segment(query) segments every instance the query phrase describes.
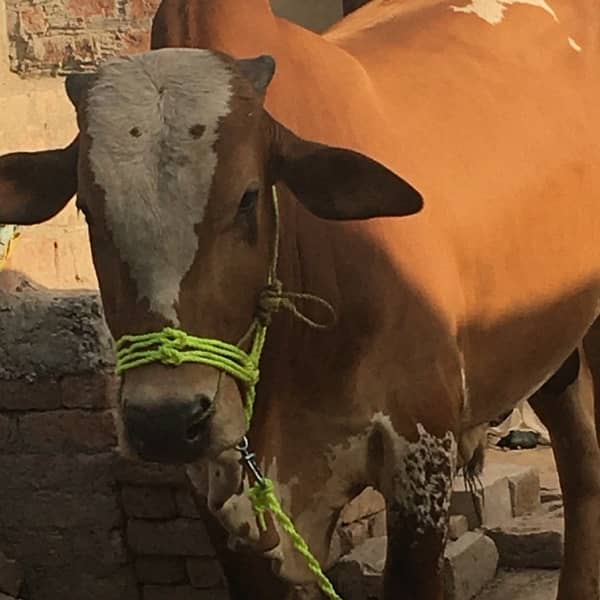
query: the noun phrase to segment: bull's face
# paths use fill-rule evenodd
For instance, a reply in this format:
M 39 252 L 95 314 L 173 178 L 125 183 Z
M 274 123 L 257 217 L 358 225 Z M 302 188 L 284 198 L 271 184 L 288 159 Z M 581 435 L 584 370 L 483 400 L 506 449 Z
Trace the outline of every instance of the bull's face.
M 351 219 L 414 213 L 421 208 L 420 194 L 389 170 L 362 155 L 301 140 L 270 118 L 263 108 L 264 95 L 274 72 L 274 60 L 264 57 L 240 62 L 205 50 L 167 49 L 109 61 L 95 75 L 70 77 L 66 88 L 77 110 L 80 132 L 79 141 L 66 150 L 38 155 L 17 155 L 0 159 L 0 221 L 32 222 L 44 219 L 67 201 L 70 183 L 55 182 L 66 190 L 45 201 L 50 207 L 25 208 L 32 195 L 28 181 L 19 181 L 17 175 L 26 174 L 25 161 L 37 160 L 38 173 L 56 163 L 62 164 L 61 179 L 77 178 L 77 205 L 85 214 L 107 320 L 114 337 L 158 331 L 169 325 L 192 335 L 237 343 L 252 323 L 259 295 L 266 282 L 275 230 L 271 185 L 281 180 L 311 212 L 328 219 Z M 214 456 L 239 442 L 247 428 L 239 386 L 216 368 L 195 364 L 173 367 L 154 362 L 124 373 L 121 394 L 122 422 L 130 447 L 144 459 L 163 462 L 190 462 L 204 456 Z

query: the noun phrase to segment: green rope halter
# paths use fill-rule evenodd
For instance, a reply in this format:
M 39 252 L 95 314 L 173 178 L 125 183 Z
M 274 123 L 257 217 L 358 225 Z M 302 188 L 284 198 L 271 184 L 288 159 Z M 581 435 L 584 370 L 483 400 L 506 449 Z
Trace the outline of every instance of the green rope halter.
M 185 363 L 196 363 L 213 367 L 231 376 L 241 384 L 243 390 L 244 410 L 248 427 L 252 419 L 256 397 L 256 388 L 260 375 L 259 365 L 272 315 L 285 308 L 298 319 L 313 328 L 322 329 L 329 327 L 333 323 L 319 323 L 310 319 L 297 308 L 295 300 L 308 300 L 320 305 L 329 311 L 332 322 L 336 319 L 334 310 L 328 302 L 311 294 L 285 292 L 277 276 L 279 249 L 279 205 L 276 189 L 272 187 L 275 224 L 275 231 L 271 263 L 268 274 L 267 284 L 259 298 L 256 316 L 249 329 L 237 345 L 217 340 L 192 336 L 178 329 L 166 328 L 159 332 L 137 335 L 125 335 L 116 342 L 117 356 L 116 372 L 120 375 L 131 369 L 156 362 L 175 367 Z M 341 600 L 316 559 L 282 508 L 275 494 L 273 482 L 267 478 L 260 478 L 248 492 L 259 526 L 264 531 L 266 527 L 264 513 L 269 511 L 276 517 L 283 530 L 289 535 L 296 550 L 306 559 L 308 567 L 315 576 L 320 589 L 330 600 Z M 244 351 L 241 347 L 253 335 L 250 352 Z

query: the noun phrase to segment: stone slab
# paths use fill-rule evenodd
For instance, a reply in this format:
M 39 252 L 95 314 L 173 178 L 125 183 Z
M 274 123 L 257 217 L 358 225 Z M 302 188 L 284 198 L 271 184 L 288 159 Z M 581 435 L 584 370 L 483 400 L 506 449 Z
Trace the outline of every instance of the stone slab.
M 467 517 L 463 515 L 451 515 L 449 521 L 448 536 L 449 540 L 454 541 L 458 539 L 469 530 L 469 525 Z
M 99 294 L 91 292 L 59 292 L 44 290 L 28 290 L 20 293 L 0 291 L 0 329 L 2 336 L 0 347 L 0 380 L 13 380 L 28 381 L 58 379 L 64 376 L 110 370 L 113 364 L 113 344 L 104 321 Z
M 447 545 L 444 557 L 444 578 L 445 600 L 470 600 L 483 589 L 486 584 L 493 579 L 496 573 L 498 564 L 498 552 L 493 541 L 481 532 L 467 532 L 456 541 Z
M 513 516 L 517 517 L 534 512 L 540 508 L 540 478 L 538 470 L 534 467 L 509 463 L 489 463 L 485 468 L 481 478 L 483 482 L 491 482 L 504 477 L 508 480 Z
M 495 541 L 499 553 L 501 566 L 509 568 L 560 568 L 562 561 L 564 530 L 564 523 L 560 511 L 552 513 L 548 512 L 542 512 L 517 518 L 505 525 L 487 530 L 487 534 Z
M 456 478 L 451 501 L 450 515 L 464 515 L 467 519 L 470 531 L 484 525 L 491 527 L 498 526 L 510 520 L 513 516 L 511 498 L 508 479 L 502 476 L 496 479 L 489 478 L 480 480 L 484 489 L 473 494 L 465 488 L 463 478 Z

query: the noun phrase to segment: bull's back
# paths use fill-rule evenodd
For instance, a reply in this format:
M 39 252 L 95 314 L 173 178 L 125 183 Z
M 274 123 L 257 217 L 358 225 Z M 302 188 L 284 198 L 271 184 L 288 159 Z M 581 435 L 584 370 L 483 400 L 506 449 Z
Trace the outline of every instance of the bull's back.
M 391 3 L 377 0 L 330 32 L 327 38 L 357 59 L 370 76 L 387 129 L 371 131 L 382 142 L 380 158 L 410 180 L 424 194 L 425 210 L 418 217 L 378 224 L 372 229 L 387 245 L 390 256 L 404 272 L 410 272 L 421 292 L 456 329 L 465 363 L 474 422 L 494 416 L 485 412 L 527 396 L 559 366 L 598 313 L 600 293 L 600 119 L 595 107 L 600 99 L 599 15 L 585 2 L 555 1 L 540 6 L 510 5 L 494 25 L 475 12 L 453 10 L 473 6 L 468 2 L 425 2 L 416 0 Z M 418 254 L 427 257 L 418 268 L 408 263 Z

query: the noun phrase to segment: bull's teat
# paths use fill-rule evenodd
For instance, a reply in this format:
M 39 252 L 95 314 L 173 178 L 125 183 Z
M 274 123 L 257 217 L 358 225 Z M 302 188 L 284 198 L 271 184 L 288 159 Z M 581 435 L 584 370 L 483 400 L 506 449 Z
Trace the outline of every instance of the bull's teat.
M 206 450 L 212 405 L 211 399 L 204 394 L 198 394 L 191 398 L 172 398 L 150 404 L 130 399 L 124 400 L 124 414 L 125 428 L 129 444 L 142 459 L 153 462 L 174 463 L 187 463 L 195 461 L 203 455 Z

